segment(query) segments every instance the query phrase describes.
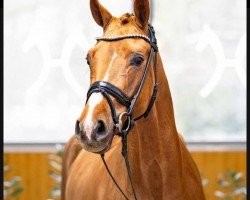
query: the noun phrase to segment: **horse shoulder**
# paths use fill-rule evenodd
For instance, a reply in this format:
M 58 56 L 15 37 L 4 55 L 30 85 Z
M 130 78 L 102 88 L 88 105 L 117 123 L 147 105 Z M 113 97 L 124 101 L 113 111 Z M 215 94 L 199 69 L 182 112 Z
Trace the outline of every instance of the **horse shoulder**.
M 78 155 L 82 148 L 77 140 L 78 139 L 74 136 L 72 136 L 66 144 L 64 150 L 62 160 L 62 177 L 61 192 L 62 200 L 66 199 L 65 198 L 65 196 L 66 184 L 70 168 L 72 164 Z
M 178 133 L 180 141 L 180 146 L 182 155 L 182 159 L 183 163 L 182 164 L 183 170 L 185 173 L 186 177 L 184 181 L 186 184 L 185 191 L 187 196 L 189 196 L 189 199 L 192 199 L 192 196 L 199 196 L 199 200 L 205 200 L 203 188 L 200 175 L 199 170 L 192 157 L 192 156 L 188 150 L 184 139 L 182 135 L 179 133 Z M 188 195 L 192 194 L 191 195 L 191 196 Z M 188 199 L 188 197 L 185 198 Z

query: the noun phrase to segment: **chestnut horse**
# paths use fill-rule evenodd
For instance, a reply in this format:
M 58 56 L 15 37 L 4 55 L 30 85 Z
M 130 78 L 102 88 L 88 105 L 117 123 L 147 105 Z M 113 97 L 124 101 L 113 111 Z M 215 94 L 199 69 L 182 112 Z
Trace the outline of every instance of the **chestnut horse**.
M 147 108 L 151 98 L 154 84 L 157 78 L 159 90 L 155 101 L 147 117 L 143 117 L 135 123 L 129 132 L 127 140 L 128 159 L 130 164 L 131 176 L 136 195 L 138 200 L 150 199 L 159 200 L 163 199 L 172 200 L 201 200 L 205 199 L 199 172 L 183 140 L 179 135 L 176 129 L 173 106 L 169 87 L 160 56 L 157 52 L 151 61 L 143 87 L 134 107 L 133 117 L 140 116 Z M 104 152 L 106 162 L 115 180 L 128 199 L 134 199 L 133 193 L 123 156 L 121 155 L 122 143 L 120 137 L 115 135 L 110 103 L 101 92 L 94 92 L 89 96 L 78 122 L 76 129 L 80 132 L 80 137 L 73 136 L 66 145 L 63 157 L 62 184 L 62 200 L 99 200 L 107 199 L 116 200 L 125 198 L 113 181 L 106 169 L 99 154 Z M 102 40 L 98 41 L 94 47 L 89 50 L 87 57 L 87 61 L 90 67 L 90 82 L 103 81 L 110 83 L 123 92 L 131 99 L 137 90 L 147 64 L 147 60 L 151 50 L 151 44 L 141 37 L 128 37 L 123 39 L 110 41 Z M 125 14 L 118 18 L 113 16 L 96 0 L 90 0 L 90 6 L 93 17 L 97 24 L 103 28 L 104 37 L 113 38 L 132 34 L 148 36 L 149 32 L 148 24 L 150 9 L 148 0 L 134 0 L 134 14 Z M 126 106 L 122 105 L 115 97 L 109 96 L 118 116 L 127 111 Z M 155 72 L 154 65 L 158 68 Z

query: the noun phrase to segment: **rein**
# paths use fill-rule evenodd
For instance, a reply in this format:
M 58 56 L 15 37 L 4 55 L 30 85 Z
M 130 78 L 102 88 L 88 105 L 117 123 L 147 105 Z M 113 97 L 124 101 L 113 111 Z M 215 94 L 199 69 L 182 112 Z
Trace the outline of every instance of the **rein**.
M 143 117 L 146 118 L 148 115 L 156 99 L 158 89 L 157 76 L 156 74 L 157 70 L 157 54 L 158 50 L 156 37 L 155 36 L 155 32 L 152 26 L 148 23 L 149 36 L 144 35 L 140 34 L 133 34 L 123 35 L 115 37 L 96 37 L 97 42 L 102 41 L 114 41 L 121 40 L 129 38 L 142 38 L 151 45 L 151 49 L 147 61 L 146 66 L 136 93 L 135 93 L 130 101 L 129 97 L 117 87 L 108 82 L 104 81 L 97 81 L 92 84 L 88 90 L 86 104 L 91 94 L 96 93 L 100 93 L 104 96 L 108 103 L 111 110 L 112 117 L 114 124 L 114 129 L 118 129 L 118 134 L 122 139 L 122 154 L 124 158 L 126 166 L 129 179 L 132 189 L 134 197 L 137 200 L 136 194 L 133 183 L 131 177 L 131 172 L 128 158 L 127 147 L 127 136 L 129 132 L 133 126 L 135 122 Z M 154 70 L 154 82 L 155 82 L 150 100 L 147 109 L 139 116 L 133 119 L 132 117 L 135 105 L 142 90 L 148 73 L 151 62 L 155 55 Z M 118 118 L 114 104 L 110 96 L 112 96 L 121 104 L 128 108 L 127 112 L 123 112 Z M 104 154 L 101 155 L 102 160 L 106 169 L 116 186 L 126 199 L 128 198 L 119 186 L 110 171 L 108 167 L 104 158 Z M 123 124 L 122 118 L 125 116 L 126 118 L 126 124 Z

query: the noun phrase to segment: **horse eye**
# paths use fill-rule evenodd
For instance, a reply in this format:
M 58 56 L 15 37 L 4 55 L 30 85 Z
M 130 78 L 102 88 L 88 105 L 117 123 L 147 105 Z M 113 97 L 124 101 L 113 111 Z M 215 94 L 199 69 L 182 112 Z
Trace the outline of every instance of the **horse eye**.
M 130 65 L 138 66 L 137 67 L 141 65 L 143 61 L 143 57 L 140 55 L 135 55 L 131 58 L 130 63 Z

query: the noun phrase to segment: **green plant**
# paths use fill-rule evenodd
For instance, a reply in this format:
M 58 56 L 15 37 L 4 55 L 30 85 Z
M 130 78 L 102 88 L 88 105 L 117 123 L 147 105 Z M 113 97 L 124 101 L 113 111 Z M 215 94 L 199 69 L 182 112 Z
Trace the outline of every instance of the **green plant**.
M 207 186 L 209 184 L 209 180 L 206 178 L 205 178 L 203 173 L 201 171 L 200 173 L 201 179 L 203 187 Z
M 218 179 L 217 184 L 220 186 L 221 190 L 216 190 L 214 194 L 217 197 L 224 200 L 232 200 L 237 198 L 238 199 L 245 200 L 246 198 L 246 185 L 245 180 L 242 176 L 242 173 L 240 172 L 232 171 L 228 171 L 224 173 L 223 173 L 218 176 Z
M 49 160 L 49 164 L 51 168 L 49 171 L 49 173 L 50 177 L 54 180 L 54 184 L 51 188 L 49 196 L 54 199 L 60 199 L 61 191 L 60 189 L 61 185 L 61 175 L 62 165 L 62 161 L 63 145 L 59 144 L 57 144 L 56 147 L 56 153 L 50 154 L 48 158 Z
M 12 169 L 9 166 L 4 164 L 4 199 L 13 199 L 20 195 L 23 191 L 24 189 L 21 184 L 21 178 L 17 176 L 15 176 L 7 180 L 6 179 L 6 174 Z

